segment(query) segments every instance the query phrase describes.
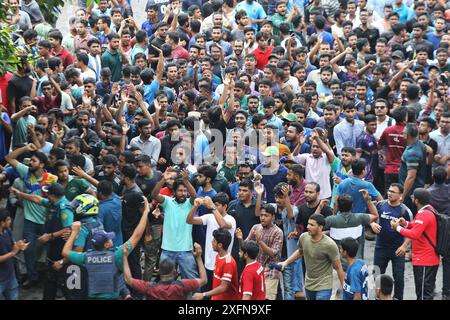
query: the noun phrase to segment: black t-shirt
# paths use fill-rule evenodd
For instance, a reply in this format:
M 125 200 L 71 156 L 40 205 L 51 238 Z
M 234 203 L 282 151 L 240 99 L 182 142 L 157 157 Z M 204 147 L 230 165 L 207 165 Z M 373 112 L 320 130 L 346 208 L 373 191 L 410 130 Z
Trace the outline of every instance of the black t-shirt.
M 8 83 L 7 93 L 7 97 L 8 101 L 15 101 L 16 108 L 16 112 L 19 111 L 19 101 L 22 97 L 31 95 L 31 91 L 33 83 L 33 80 L 27 75 L 20 77 L 15 73 L 11 78 Z
M 94 178 L 100 182 L 106 180 L 110 181 L 112 184 L 114 193 L 119 194 L 120 194 L 122 188 L 119 175 L 115 173 L 111 176 L 107 176 L 102 170 L 102 166 L 98 166 L 94 169 L 96 173 Z
M 426 173 L 425 182 L 426 184 L 430 184 L 433 182 L 432 179 L 432 167 L 431 163 L 429 166 L 427 163 L 426 168 Z M 437 142 L 434 140 L 430 138 L 428 141 L 424 142 L 424 144 L 431 147 L 433 151 L 433 155 L 435 155 L 437 154 L 438 146 Z
M 10 229 L 8 229 L 0 233 L 0 256 L 4 255 L 12 251 L 13 245 L 14 243 L 12 233 Z M 9 259 L 4 262 L 0 263 L 0 283 L 4 282 L 11 279 L 14 275 L 14 259 Z
M 313 208 L 308 207 L 306 203 L 304 204 L 298 208 L 299 212 L 296 220 L 296 224 L 299 224 L 303 226 L 305 233 L 306 231 L 309 218 L 314 214 L 316 210 L 319 205 L 318 205 Z M 325 217 L 333 215 L 333 211 L 330 206 L 324 206 L 321 211 L 320 213 Z
M 151 202 L 151 193 L 156 185 L 162 178 L 162 173 L 159 171 L 153 171 L 153 174 L 151 178 L 141 176 L 137 176 L 135 180 L 137 184 L 142 191 L 145 197 L 146 196 Z

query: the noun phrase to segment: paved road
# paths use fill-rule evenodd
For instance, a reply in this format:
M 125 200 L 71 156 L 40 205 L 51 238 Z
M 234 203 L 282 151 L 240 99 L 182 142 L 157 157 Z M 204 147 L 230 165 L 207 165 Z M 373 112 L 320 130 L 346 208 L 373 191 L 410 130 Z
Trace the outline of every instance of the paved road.
M 416 300 L 413 272 L 411 263 L 406 263 L 405 272 L 405 279 L 404 300 Z M 42 286 L 29 290 L 20 289 L 19 296 L 20 294 L 20 299 L 27 300 L 38 300 L 42 299 Z M 366 241 L 365 249 L 365 253 L 366 261 L 369 267 L 373 264 L 373 256 L 375 241 Z M 437 277 L 436 286 L 436 293 L 435 300 L 441 299 L 442 279 L 442 266 L 440 266 Z M 372 300 L 376 297 L 369 281 L 369 286 L 371 289 L 369 293 L 369 298 Z M 386 273 L 392 275 L 392 270 L 390 265 Z M 0 296 L 0 300 L 2 299 Z
M 407 263 L 405 270 L 405 283 L 404 298 L 407 300 L 415 300 L 415 288 L 412 267 L 411 263 Z M 75 10 L 71 5 L 71 1 L 67 1 L 57 22 L 57 26 L 65 35 L 68 31 L 68 21 Z M 146 18 L 145 5 L 148 0 L 131 0 L 131 4 L 133 9 L 134 15 L 139 26 Z M 20 290 L 20 295 L 21 299 L 32 300 L 41 299 L 42 292 L 42 288 L 38 288 L 27 291 L 25 290 Z M 367 265 L 371 266 L 373 262 L 373 255 L 375 242 L 370 242 L 366 241 L 365 251 Z M 441 299 L 442 279 L 442 267 L 440 267 L 437 277 L 436 288 L 436 295 L 435 299 Z M 374 293 L 372 289 L 369 294 L 370 298 L 374 299 Z M 388 274 L 392 275 L 392 270 L 390 265 L 387 271 Z

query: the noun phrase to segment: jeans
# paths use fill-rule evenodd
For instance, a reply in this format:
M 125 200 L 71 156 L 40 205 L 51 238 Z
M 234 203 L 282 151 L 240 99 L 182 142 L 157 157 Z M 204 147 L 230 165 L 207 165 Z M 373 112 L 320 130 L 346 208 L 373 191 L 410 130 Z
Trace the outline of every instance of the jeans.
M 395 285 L 394 294 L 394 298 L 398 300 L 403 300 L 404 284 L 405 256 L 398 257 L 395 253 L 396 249 L 375 248 L 374 260 L 374 264 L 380 268 L 380 274 L 385 274 L 389 261 L 391 261 L 392 265 L 392 270 L 394 281 L 394 287 Z
M 303 276 L 301 260 L 299 259 L 285 268 L 283 272 L 284 296 L 284 300 L 294 300 L 296 292 L 300 292 L 304 291 L 303 284 Z
M 10 279 L 3 282 L 0 282 L 0 294 L 3 294 L 6 300 L 18 300 L 18 283 L 16 278 L 15 276 Z
M 330 300 L 332 293 L 332 289 L 323 290 L 317 291 L 311 291 L 307 289 L 305 289 L 306 297 L 307 300 Z
M 443 258 L 442 256 L 443 276 L 443 280 L 442 295 L 444 296 L 450 297 L 450 256 L 444 256 Z
M 182 252 L 178 252 L 162 250 L 160 259 L 160 263 L 165 259 L 170 258 L 175 265 L 175 267 L 179 267 L 182 279 L 192 279 L 199 278 L 198 269 L 195 259 L 193 256 L 191 251 Z
M 35 264 L 36 262 L 35 252 L 37 240 L 37 237 L 44 233 L 44 225 L 38 224 L 25 219 L 24 224 L 23 238 L 29 243 L 28 249 L 24 251 L 25 261 L 28 277 L 29 280 L 34 281 L 38 280 L 38 275 Z
M 435 266 L 414 266 L 413 269 L 414 275 L 415 285 L 417 300 L 433 300 L 435 285 L 436 277 L 439 265 Z

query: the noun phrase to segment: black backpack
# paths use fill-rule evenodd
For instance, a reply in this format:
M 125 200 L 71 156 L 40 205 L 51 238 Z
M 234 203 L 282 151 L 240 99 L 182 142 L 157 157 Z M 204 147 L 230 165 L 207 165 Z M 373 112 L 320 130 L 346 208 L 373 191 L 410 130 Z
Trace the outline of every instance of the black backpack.
M 433 213 L 436 218 L 437 224 L 437 242 L 435 246 L 425 231 L 424 235 L 427 240 L 434 249 L 437 254 L 441 256 L 450 256 L 450 216 L 436 212 L 436 210 L 430 206 L 426 209 L 428 209 Z

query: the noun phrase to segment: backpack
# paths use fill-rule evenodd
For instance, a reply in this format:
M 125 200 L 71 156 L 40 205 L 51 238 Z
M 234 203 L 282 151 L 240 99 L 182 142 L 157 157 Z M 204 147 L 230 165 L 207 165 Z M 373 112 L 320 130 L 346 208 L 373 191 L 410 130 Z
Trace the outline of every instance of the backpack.
M 450 216 L 436 212 L 434 208 L 428 205 L 427 209 L 431 211 L 434 215 L 436 219 L 437 225 L 437 242 L 435 246 L 425 231 L 424 235 L 427 240 L 434 249 L 437 254 L 441 256 L 448 256 L 450 253 Z

